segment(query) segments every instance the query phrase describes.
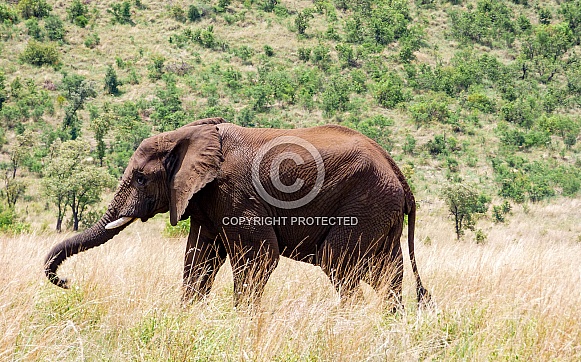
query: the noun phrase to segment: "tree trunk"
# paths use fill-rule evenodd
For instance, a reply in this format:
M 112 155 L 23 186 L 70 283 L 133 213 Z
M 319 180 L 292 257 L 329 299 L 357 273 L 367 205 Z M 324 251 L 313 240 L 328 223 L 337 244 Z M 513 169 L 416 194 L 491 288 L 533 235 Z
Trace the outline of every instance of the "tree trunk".
M 56 229 L 56 231 L 60 233 L 62 230 L 62 218 L 57 218 Z

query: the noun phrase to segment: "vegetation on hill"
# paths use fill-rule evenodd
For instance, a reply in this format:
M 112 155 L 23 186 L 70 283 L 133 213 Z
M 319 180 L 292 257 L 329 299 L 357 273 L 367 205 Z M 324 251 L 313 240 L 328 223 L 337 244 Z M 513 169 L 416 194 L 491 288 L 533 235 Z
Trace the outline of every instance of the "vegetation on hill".
M 43 205 L 37 213 L 60 209 L 41 187 L 28 187 L 37 180 L 55 177 L 47 170 L 56 150 L 77 139 L 91 151 L 84 160 L 118 178 L 139 141 L 155 133 L 171 130 L 198 118 L 219 116 L 246 127 L 304 127 L 327 123 L 343 124 L 370 136 L 393 154 L 420 194 L 445 196 L 446 191 L 434 183 L 452 185 L 468 182 L 478 184 L 478 191 L 498 204 L 538 202 L 559 195 L 575 198 L 581 187 L 580 129 L 581 83 L 581 1 L 531 1 L 331 0 L 297 1 L 274 0 L 162 2 L 144 0 L 64 3 L 48 0 L 25 0 L 0 3 L 0 110 L 3 180 L 3 203 L 24 221 L 36 218 L 27 211 L 27 204 Z M 74 218 L 74 205 L 65 200 L 68 217 Z M 18 146 L 24 136 L 27 147 Z M 12 197 L 17 184 L 19 197 Z M 88 206 L 99 202 L 94 196 Z

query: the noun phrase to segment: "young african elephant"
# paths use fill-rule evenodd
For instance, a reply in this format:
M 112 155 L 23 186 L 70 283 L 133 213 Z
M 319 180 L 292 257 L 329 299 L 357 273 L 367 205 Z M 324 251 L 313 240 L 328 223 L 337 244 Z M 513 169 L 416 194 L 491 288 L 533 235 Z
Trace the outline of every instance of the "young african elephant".
M 144 140 L 131 158 L 114 197 L 105 214 L 94 226 L 56 245 L 46 257 L 45 274 L 54 285 L 67 288 L 67 281 L 56 276 L 57 267 L 68 257 L 107 242 L 136 219 L 147 220 L 157 214 L 169 211 L 171 225 L 189 217 L 191 226 L 186 248 L 183 280 L 185 301 L 208 295 L 220 267 L 230 255 L 234 278 L 234 298 L 237 305 L 243 298 L 259 298 L 266 282 L 281 256 L 320 265 L 342 296 L 349 295 L 362 279 L 376 288 L 387 282 L 399 302 L 401 295 L 403 268 L 403 257 L 400 241 L 405 214 L 409 215 L 408 232 L 409 253 L 415 278 L 418 302 L 427 302 L 429 295 L 422 285 L 414 257 L 415 200 L 404 177 L 388 153 L 372 140 L 353 130 L 335 125 L 290 130 L 245 128 L 227 123 L 221 117 L 197 121 L 171 132 L 162 133 Z

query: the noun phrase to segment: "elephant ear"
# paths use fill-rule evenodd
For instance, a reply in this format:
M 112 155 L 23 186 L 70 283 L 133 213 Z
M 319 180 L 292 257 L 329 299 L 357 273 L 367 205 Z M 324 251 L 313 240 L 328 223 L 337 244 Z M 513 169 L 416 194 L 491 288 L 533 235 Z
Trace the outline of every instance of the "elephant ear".
M 192 196 L 217 177 L 222 162 L 221 137 L 215 125 L 198 125 L 200 126 L 184 127 L 168 133 L 168 141 L 175 146 L 164 161 L 168 176 L 170 199 L 170 223 L 174 227 L 182 216 Z

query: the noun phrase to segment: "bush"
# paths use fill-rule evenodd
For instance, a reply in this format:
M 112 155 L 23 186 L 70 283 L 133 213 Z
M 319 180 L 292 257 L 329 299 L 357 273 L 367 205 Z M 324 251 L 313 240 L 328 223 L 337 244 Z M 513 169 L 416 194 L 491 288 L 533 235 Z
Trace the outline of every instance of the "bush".
M 330 49 L 323 44 L 319 44 L 312 49 L 312 54 L 310 58 L 311 61 L 318 66 L 322 70 L 326 70 L 330 68 L 331 62 Z
M 73 23 L 82 28 L 86 26 L 88 22 L 88 7 L 80 0 L 74 0 L 68 8 L 67 7 L 68 20 Z
M 349 105 L 350 91 L 349 93 L 350 83 L 347 78 L 340 75 L 335 75 L 329 79 L 321 95 L 323 112 L 328 116 L 334 115 L 336 111 L 342 112 L 347 110 Z
M 164 65 L 165 59 L 163 56 L 159 55 L 154 55 L 152 58 L 152 62 L 148 67 L 148 72 L 149 78 L 153 80 L 157 80 L 161 78 L 164 73 Z
M 104 88 L 106 92 L 106 93 L 110 94 L 115 95 L 119 93 L 118 86 L 120 85 L 118 81 L 116 72 L 112 66 L 108 66 L 105 77 L 104 84 Z
M 17 217 L 14 211 L 10 208 L 6 209 L 0 205 L 0 232 L 4 233 L 15 234 L 20 234 L 25 233 L 30 231 L 30 225 L 25 223 L 18 222 Z
M 181 22 L 185 22 L 186 20 L 186 14 L 184 10 L 181 6 L 177 5 L 172 5 L 174 6 L 168 6 L 168 12 L 171 18 L 172 18 L 177 21 Z
M 50 16 L 45 19 L 44 27 L 48 38 L 53 41 L 63 41 L 66 32 L 62 21 L 59 17 L 55 16 Z
M 309 24 L 308 24 L 310 19 L 313 18 L 312 11 L 311 9 L 306 9 L 298 13 L 296 18 L 295 19 L 295 26 L 297 30 L 298 35 L 304 35 Z
M 134 24 L 131 18 L 131 5 L 128 0 L 121 3 L 116 3 L 112 4 L 110 9 L 106 11 L 113 15 L 113 20 L 112 18 L 113 23 L 124 24 L 129 24 L 133 25 Z
M 477 229 L 475 233 L 475 240 L 477 245 L 485 244 L 487 240 L 487 235 L 481 229 Z
M 201 11 L 194 5 L 190 5 L 188 8 L 187 15 L 188 20 L 192 21 L 193 22 L 198 21 L 202 16 L 203 15 Z
M 456 139 L 452 137 L 448 137 L 444 134 L 445 135 L 435 135 L 433 140 L 428 141 L 425 146 L 429 153 L 434 156 L 443 155 L 448 155 L 453 152 L 459 149 Z
M 36 66 L 49 65 L 55 66 L 59 64 L 60 56 L 55 44 L 51 43 L 46 44 L 34 41 L 29 41 L 24 51 L 21 53 L 20 58 L 22 61 Z
M 271 45 L 264 45 L 263 48 L 264 52 L 266 56 L 271 57 L 275 55 L 274 50 Z
M 494 205 L 492 211 L 494 221 L 498 223 L 502 223 L 506 221 L 506 215 L 510 212 L 512 208 L 510 203 L 506 200 L 500 205 Z
M 457 10 L 450 12 L 450 17 L 452 28 L 452 35 L 460 40 L 467 41 L 472 41 L 491 46 L 494 40 L 503 40 L 508 44 L 512 44 L 515 38 L 516 28 L 512 11 L 505 3 L 492 0 L 479 0 L 475 10 L 471 11 L 461 11 Z
M 305 62 L 308 62 L 310 59 L 312 50 L 311 48 L 303 47 L 299 47 L 298 50 L 298 56 L 299 60 L 301 60 Z
M 29 35 L 36 40 L 41 41 L 44 37 L 42 30 L 39 25 L 37 18 L 29 18 L 25 23 L 27 30 L 28 35 Z
M 394 123 L 393 119 L 388 118 L 382 115 L 378 115 L 368 118 L 357 123 L 354 128 L 363 134 L 379 143 L 381 146 L 389 151 L 393 146 L 391 138 L 390 140 L 391 133 L 388 127 L 392 126 Z
M 403 146 L 403 151 L 407 154 L 413 155 L 415 151 L 416 143 L 416 139 L 411 134 L 407 134 L 409 135 L 406 135 L 406 140 Z
M 17 23 L 18 21 L 18 15 L 16 11 L 13 7 L 9 5 L 4 3 L 0 3 L 0 23 L 4 23 L 5 21 L 13 23 Z
M 396 73 L 390 72 L 377 84 L 374 96 L 378 103 L 385 108 L 393 108 L 400 103 L 409 100 L 409 94 L 404 89 L 404 85 L 403 81 Z
M 538 122 L 540 128 L 554 135 L 560 136 L 563 140 L 566 146 L 570 147 L 576 144 L 579 135 L 581 131 L 581 119 L 562 115 L 548 116 L 544 116 L 540 117 Z
M 487 97 L 484 93 L 478 92 L 473 92 L 468 95 L 466 99 L 466 105 L 471 109 L 475 109 L 485 113 L 493 113 L 496 111 L 495 102 L 491 98 Z
M 20 11 L 23 18 L 26 19 L 33 17 L 41 18 L 48 16 L 51 11 L 52 11 L 52 7 L 44 0 L 20 0 L 18 3 L 18 8 Z
M 88 35 L 87 36 L 84 41 L 84 45 L 87 47 L 92 49 L 96 47 L 96 46 L 100 44 L 100 39 L 97 33 L 95 32 Z
M 418 102 L 410 105 L 409 109 L 412 119 L 418 128 L 423 125 L 426 125 L 431 122 L 446 123 L 450 117 L 451 114 L 448 108 L 448 104 L 446 100 L 440 97 L 436 97 L 436 98 Z

